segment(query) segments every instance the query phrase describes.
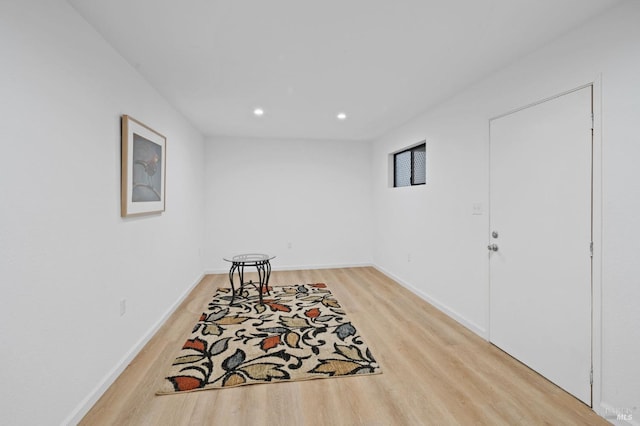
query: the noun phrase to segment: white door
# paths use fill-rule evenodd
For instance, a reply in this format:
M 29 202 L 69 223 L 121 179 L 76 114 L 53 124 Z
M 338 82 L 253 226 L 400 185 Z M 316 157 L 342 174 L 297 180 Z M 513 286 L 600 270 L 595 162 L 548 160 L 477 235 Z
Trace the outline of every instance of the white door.
M 490 341 L 587 404 L 591 406 L 591 277 L 592 121 L 592 87 L 588 86 L 492 120 L 490 126 Z

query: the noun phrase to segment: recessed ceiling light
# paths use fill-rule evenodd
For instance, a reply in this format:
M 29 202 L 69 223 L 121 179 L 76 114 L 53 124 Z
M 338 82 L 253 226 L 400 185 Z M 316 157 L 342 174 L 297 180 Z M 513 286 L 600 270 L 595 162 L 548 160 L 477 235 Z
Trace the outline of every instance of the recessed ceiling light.
M 340 120 L 345 120 L 347 117 L 345 113 L 342 112 L 337 114 L 337 118 Z
M 256 110 L 255 108 L 253 112 L 254 114 L 254 115 L 258 116 L 262 116 L 264 114 L 264 110 L 261 108 L 256 108 Z

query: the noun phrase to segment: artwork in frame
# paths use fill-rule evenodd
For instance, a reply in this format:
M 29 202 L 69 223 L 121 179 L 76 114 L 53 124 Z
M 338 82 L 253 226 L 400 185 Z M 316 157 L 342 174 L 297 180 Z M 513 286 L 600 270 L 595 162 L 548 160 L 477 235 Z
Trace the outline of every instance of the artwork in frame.
M 166 160 L 166 137 L 128 115 L 122 115 L 122 133 L 121 190 L 121 216 L 124 217 L 164 212 L 165 208 Z

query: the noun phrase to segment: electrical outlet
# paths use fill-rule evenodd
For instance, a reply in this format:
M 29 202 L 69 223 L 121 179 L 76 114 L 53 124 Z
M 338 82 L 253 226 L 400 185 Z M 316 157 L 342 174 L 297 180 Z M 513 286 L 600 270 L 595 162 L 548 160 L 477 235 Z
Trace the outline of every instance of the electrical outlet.
M 289 242 L 287 244 L 288 249 L 291 249 L 292 248 L 292 244 L 293 243 Z
M 126 299 L 122 299 L 120 302 L 120 316 L 124 316 L 126 313 Z
M 407 262 L 411 262 L 411 254 L 408 254 L 407 257 Z

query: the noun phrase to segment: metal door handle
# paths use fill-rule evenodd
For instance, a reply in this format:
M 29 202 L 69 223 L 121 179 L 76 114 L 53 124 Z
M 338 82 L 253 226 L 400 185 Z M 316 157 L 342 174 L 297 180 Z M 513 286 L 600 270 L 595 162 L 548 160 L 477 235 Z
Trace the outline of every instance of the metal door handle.
M 490 244 L 492 245 L 488 245 L 488 249 L 491 251 L 497 252 L 498 251 L 498 247 L 497 244 Z

